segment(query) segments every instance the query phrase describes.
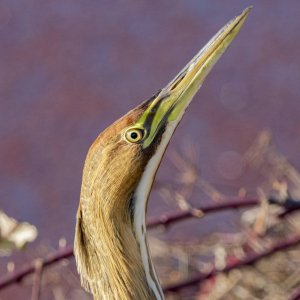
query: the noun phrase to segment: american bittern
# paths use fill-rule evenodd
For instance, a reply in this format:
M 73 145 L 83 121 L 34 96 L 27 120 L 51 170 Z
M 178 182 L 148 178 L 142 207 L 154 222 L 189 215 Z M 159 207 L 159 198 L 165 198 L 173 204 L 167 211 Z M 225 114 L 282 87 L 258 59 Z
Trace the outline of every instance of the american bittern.
M 207 44 L 166 87 L 160 90 L 152 97 L 129 112 L 106 129 L 100 134 L 90 148 L 85 162 L 75 236 L 75 253 L 78 270 L 81 276 L 81 281 L 84 288 L 92 293 L 95 299 L 164 299 L 163 293 L 150 256 L 146 236 L 145 216 L 148 198 L 154 178 L 168 144 L 187 107 L 209 72 L 240 30 L 250 11 L 250 7 L 222 28 Z

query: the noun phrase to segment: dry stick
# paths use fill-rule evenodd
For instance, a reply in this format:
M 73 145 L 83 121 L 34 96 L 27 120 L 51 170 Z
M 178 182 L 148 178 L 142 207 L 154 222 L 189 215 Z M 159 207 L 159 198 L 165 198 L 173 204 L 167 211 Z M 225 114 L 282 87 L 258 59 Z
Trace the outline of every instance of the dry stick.
M 19 282 L 26 276 L 30 274 L 35 272 L 35 267 L 34 263 L 31 263 L 16 271 L 9 273 L 8 273 L 0 278 L 0 290 L 6 287 L 15 282 Z M 68 246 L 55 252 L 46 258 L 42 259 L 43 267 L 46 267 L 53 264 L 54 263 L 66 258 L 73 256 L 73 250 L 72 246 Z
M 236 208 L 245 208 L 251 206 L 257 205 L 260 201 L 256 199 L 244 198 L 236 198 L 236 199 L 229 201 L 225 203 L 221 203 L 205 206 L 198 209 L 204 213 L 209 213 Z M 152 228 L 157 226 L 162 225 L 166 226 L 172 223 L 180 221 L 191 217 L 195 217 L 192 211 L 179 211 L 177 212 L 167 213 L 162 215 L 158 218 L 154 218 L 150 220 L 147 224 L 147 228 Z M 0 290 L 11 284 L 15 282 L 19 282 L 26 276 L 34 272 L 35 271 L 35 267 L 33 263 L 25 266 L 19 270 L 12 272 L 0 277 Z M 47 258 L 43 260 L 43 267 L 46 267 L 62 259 L 67 258 L 73 255 L 73 250 L 71 245 L 67 247 L 59 250 Z
M 224 269 L 220 270 L 214 268 L 209 272 L 200 274 L 181 282 L 171 285 L 164 287 L 164 292 L 175 292 L 180 289 L 181 289 L 197 284 L 201 283 L 201 282 L 214 276 L 221 272 L 228 272 L 235 268 L 239 268 L 247 265 L 251 265 L 261 259 L 271 255 L 275 253 L 296 245 L 300 243 L 300 236 L 295 236 L 280 243 L 276 244 L 272 247 L 264 252 L 258 253 L 253 253 L 249 255 L 242 260 L 238 260 L 234 262 L 227 264 Z M 292 298 L 292 300 L 299 299 L 297 298 Z
M 222 203 L 213 204 L 201 207 L 197 209 L 186 211 L 181 211 L 169 213 L 164 214 L 157 218 L 151 218 L 147 224 L 147 228 L 152 228 L 160 225 L 167 226 L 173 223 L 181 221 L 189 218 L 198 216 L 194 211 L 200 211 L 204 214 L 207 214 L 220 211 L 232 209 L 245 208 L 257 205 L 261 202 L 257 199 L 253 198 L 234 198 L 233 201 L 231 197 L 231 200 L 227 200 L 226 202 Z M 12 272 L 0 277 L 0 290 L 6 287 L 15 282 L 19 282 L 25 277 L 30 274 L 35 272 L 35 267 L 33 263 L 31 263 L 16 271 Z M 42 260 L 43 264 L 43 267 L 46 267 L 65 258 L 73 256 L 73 249 L 71 245 L 66 247 L 55 252 L 47 258 Z
M 167 226 L 172 223 L 180 221 L 189 218 L 194 217 L 198 217 L 195 211 L 202 212 L 204 215 L 210 213 L 226 210 L 245 208 L 257 205 L 261 202 L 256 198 L 231 198 L 231 200 L 228 200 L 221 203 L 213 204 L 206 205 L 198 208 L 186 211 L 180 211 L 169 213 L 163 214 L 157 218 L 158 217 L 152 218 L 147 222 L 147 228 L 151 228 L 156 227 L 160 225 Z
M 41 287 L 41 283 L 43 270 L 43 261 L 42 259 L 38 259 L 34 262 L 35 268 L 34 276 L 33 280 L 32 293 L 31 300 L 39 300 L 40 296 Z

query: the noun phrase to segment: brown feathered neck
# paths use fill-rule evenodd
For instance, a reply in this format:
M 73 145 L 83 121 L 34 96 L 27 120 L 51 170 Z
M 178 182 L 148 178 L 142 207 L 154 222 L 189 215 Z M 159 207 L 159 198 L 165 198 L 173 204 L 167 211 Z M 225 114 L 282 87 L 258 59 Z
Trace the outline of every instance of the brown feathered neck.
M 132 125 L 144 110 L 145 103 L 119 120 L 99 135 L 89 150 L 84 167 L 79 209 L 78 208 L 75 241 L 75 255 L 83 286 L 94 295 L 94 299 L 164 299 L 153 267 L 149 257 L 144 225 L 145 211 L 139 215 L 135 215 L 136 201 L 141 201 L 146 205 L 147 199 L 137 199 L 137 197 L 148 197 L 150 189 L 146 194 L 137 196 L 136 192 L 144 171 L 154 149 L 142 152 L 140 145 L 130 145 L 122 140 L 122 134 L 124 129 Z M 134 224 L 134 217 L 140 218 L 143 232 L 143 236 L 138 236 Z M 145 272 L 145 262 L 147 272 Z

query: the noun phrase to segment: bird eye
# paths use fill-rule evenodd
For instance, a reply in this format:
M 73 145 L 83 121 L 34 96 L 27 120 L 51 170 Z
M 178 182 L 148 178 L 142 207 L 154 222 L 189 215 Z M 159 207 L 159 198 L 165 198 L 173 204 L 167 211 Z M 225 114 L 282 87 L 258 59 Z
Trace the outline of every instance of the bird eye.
M 125 136 L 126 140 L 131 143 L 136 143 L 140 141 L 143 138 L 144 134 L 144 130 L 137 128 L 131 128 L 126 131 Z

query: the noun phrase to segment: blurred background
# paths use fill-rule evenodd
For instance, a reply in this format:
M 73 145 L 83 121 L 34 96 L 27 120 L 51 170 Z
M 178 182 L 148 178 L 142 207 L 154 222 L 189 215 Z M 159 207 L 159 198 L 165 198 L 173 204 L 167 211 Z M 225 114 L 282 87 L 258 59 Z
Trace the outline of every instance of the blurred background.
M 58 247 L 59 242 L 73 243 L 75 218 L 79 197 L 83 164 L 89 145 L 105 127 L 165 85 L 206 42 L 229 20 L 251 4 L 255 6 L 244 27 L 230 48 L 218 63 L 195 98 L 177 131 L 159 171 L 155 188 L 150 199 L 148 217 L 157 216 L 164 212 L 178 209 L 178 202 L 172 201 L 166 196 L 168 187 L 181 187 L 183 178 L 179 166 L 181 158 L 195 161 L 202 183 L 188 194 L 188 202 L 197 206 L 207 203 L 211 191 L 229 196 L 238 195 L 242 187 L 251 195 L 255 195 L 262 181 L 262 173 L 247 166 L 244 156 L 262 131 L 268 130 L 277 149 L 296 169 L 300 167 L 300 88 L 300 38 L 300 1 L 292 0 L 287 3 L 279 0 L 247 1 L 176 0 L 170 1 L 75 1 L 1 0 L 0 8 L 0 209 L 17 220 L 29 222 L 38 228 L 38 238 L 24 250 L 0 259 L 0 275 L 5 273 L 9 262 L 13 261 L 17 267 Z M 172 242 L 200 239 L 214 232 L 233 232 L 238 229 L 240 216 L 233 213 L 224 213 L 200 222 L 188 222 L 174 226 L 163 239 Z M 72 259 L 69 273 L 73 283 L 62 283 L 53 276 L 41 299 L 83 299 L 88 296 L 81 291 Z M 0 299 L 30 299 L 31 285 L 15 285 L 0 292 Z M 152 232 L 154 240 L 162 233 Z M 172 175 L 175 169 L 177 177 Z

